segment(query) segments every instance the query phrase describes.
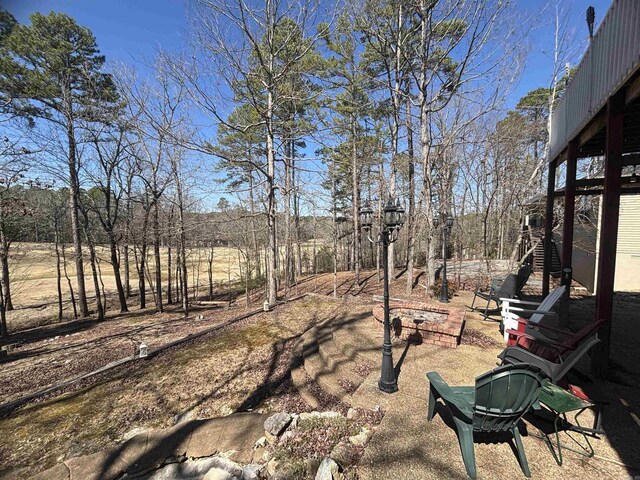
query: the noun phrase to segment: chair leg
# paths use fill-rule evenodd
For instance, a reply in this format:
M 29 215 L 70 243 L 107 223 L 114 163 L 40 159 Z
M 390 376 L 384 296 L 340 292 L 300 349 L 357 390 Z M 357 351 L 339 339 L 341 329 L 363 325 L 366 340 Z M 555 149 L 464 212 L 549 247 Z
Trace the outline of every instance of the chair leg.
M 477 290 L 476 292 L 475 290 L 473 299 L 472 301 L 471 310 L 474 310 L 474 307 L 477 296 Z
M 491 300 L 491 296 L 487 301 L 487 305 L 486 305 L 484 313 L 484 319 L 487 319 L 488 317 L 488 311 L 490 304 Z
M 516 445 L 517 449 L 519 462 L 522 470 L 526 477 L 530 478 L 531 476 L 528 464 L 521 437 L 517 426 L 513 426 L 512 432 Z
M 465 468 L 468 475 L 471 479 L 476 479 L 477 477 L 474 448 L 473 435 L 473 426 L 464 422 L 454 417 L 454 420 L 458 434 L 459 442 Z
M 430 386 L 429 391 L 429 397 L 428 412 L 427 421 L 431 421 L 434 415 L 435 411 L 435 407 L 439 396 L 433 387 Z

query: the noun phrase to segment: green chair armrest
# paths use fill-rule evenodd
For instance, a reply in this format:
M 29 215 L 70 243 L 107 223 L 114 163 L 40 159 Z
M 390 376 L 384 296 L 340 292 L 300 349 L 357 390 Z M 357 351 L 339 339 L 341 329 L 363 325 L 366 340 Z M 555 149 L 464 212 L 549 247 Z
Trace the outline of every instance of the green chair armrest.
M 450 387 L 437 372 L 430 372 L 426 374 L 430 384 L 430 388 L 433 388 L 444 401 L 447 405 L 452 405 L 469 419 L 472 417 L 473 411 L 473 398 L 469 393 L 469 388 L 473 389 L 475 387 Z

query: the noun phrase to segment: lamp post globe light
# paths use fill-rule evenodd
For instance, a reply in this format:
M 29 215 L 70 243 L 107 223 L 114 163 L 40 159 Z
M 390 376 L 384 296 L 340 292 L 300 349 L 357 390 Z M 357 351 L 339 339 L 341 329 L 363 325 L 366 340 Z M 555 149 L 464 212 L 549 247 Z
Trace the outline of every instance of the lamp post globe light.
M 442 256 L 443 260 L 442 281 L 439 301 L 442 303 L 449 303 L 449 298 L 447 274 L 447 240 L 454 223 L 454 219 L 450 213 L 441 213 L 440 217 L 442 217 Z M 437 229 L 441 222 L 439 216 L 434 216 L 433 223 L 434 228 Z
M 381 245 L 383 256 L 382 260 L 384 273 L 383 284 L 384 292 L 383 296 L 384 318 L 383 324 L 384 328 L 384 336 L 382 354 L 381 376 L 378 385 L 379 389 L 386 393 L 392 393 L 398 390 L 392 357 L 391 330 L 389 310 L 389 283 L 388 260 L 388 246 L 397 240 L 399 230 L 404 222 L 404 210 L 399 201 L 394 202 L 390 195 L 388 201 L 383 210 L 383 224 L 377 239 L 373 240 L 370 236 L 372 224 L 373 211 L 369 205 L 364 205 L 360 210 L 361 227 L 370 242 Z

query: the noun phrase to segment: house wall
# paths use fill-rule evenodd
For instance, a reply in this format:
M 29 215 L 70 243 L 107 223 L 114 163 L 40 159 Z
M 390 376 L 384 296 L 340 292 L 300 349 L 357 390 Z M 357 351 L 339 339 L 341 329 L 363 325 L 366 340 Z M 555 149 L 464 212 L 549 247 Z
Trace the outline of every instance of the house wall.
M 616 262 L 615 291 L 640 291 L 640 195 L 621 196 Z M 598 230 L 595 224 L 601 225 L 601 198 L 600 201 L 600 211 L 596 223 L 579 223 L 574 226 L 573 275 L 574 280 L 581 284 L 591 293 L 595 292 L 597 272 Z M 562 243 L 560 235 L 554 235 L 560 251 Z
M 614 289 L 620 291 L 640 291 L 640 195 L 621 196 L 617 249 L 616 262 L 616 273 Z

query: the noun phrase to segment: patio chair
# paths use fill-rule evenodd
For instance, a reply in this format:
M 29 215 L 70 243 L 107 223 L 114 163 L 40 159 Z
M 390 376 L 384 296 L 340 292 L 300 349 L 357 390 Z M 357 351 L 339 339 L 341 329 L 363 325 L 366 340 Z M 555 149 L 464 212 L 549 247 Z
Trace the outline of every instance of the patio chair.
M 510 432 L 515 440 L 519 463 L 525 475 L 531 477 L 521 438 L 518 429 L 518 424 L 523 416 L 537 401 L 541 389 L 547 382 L 538 367 L 526 364 L 510 364 L 499 367 L 476 378 L 475 387 L 453 387 L 448 385 L 437 372 L 430 372 L 426 375 L 430 383 L 428 413 L 428 421 L 433 418 L 437 400 L 442 399 L 452 415 L 458 435 L 464 464 L 468 475 L 472 479 L 476 479 L 476 469 L 473 438 L 474 432 L 490 432 L 495 433 Z
M 472 304 L 469 308 L 472 310 L 483 310 L 483 316 L 486 320 L 489 316 L 491 302 L 495 302 L 496 308 L 491 310 L 491 312 L 499 309 L 504 298 L 515 298 L 519 293 L 520 279 L 514 274 L 508 274 L 499 286 L 494 282 L 488 292 L 483 292 L 478 289 L 474 292 L 474 296 Z M 487 301 L 485 306 L 476 307 L 475 304 L 477 297 Z
M 539 326 L 543 325 L 553 327 L 558 327 L 567 321 L 557 313 L 562 311 L 561 306 L 567 290 L 567 286 L 560 286 L 547 295 L 542 302 L 535 302 L 522 300 L 514 298 L 512 299 L 506 298 L 502 299 L 501 312 L 504 334 L 508 345 L 512 345 L 516 344 L 516 337 L 507 333 L 514 330 L 535 336 Z M 551 333 L 547 336 L 553 338 L 555 335 Z
M 526 284 L 532 272 L 532 268 L 530 264 L 523 264 L 519 269 L 516 275 L 519 281 L 518 286 L 518 294 Z
M 579 331 L 575 333 L 564 331 L 566 336 L 561 339 L 555 340 L 549 338 L 545 339 L 539 335 L 535 337 L 521 332 L 512 332 L 519 335 L 516 346 L 509 346 L 498 355 L 504 365 L 508 364 L 529 363 L 538 367 L 555 383 L 561 382 L 567 374 L 575 365 L 593 346 L 599 342 L 598 331 L 605 320 L 601 320 L 585 326 Z M 540 326 L 540 331 L 549 330 L 559 335 L 563 331 L 549 327 Z

